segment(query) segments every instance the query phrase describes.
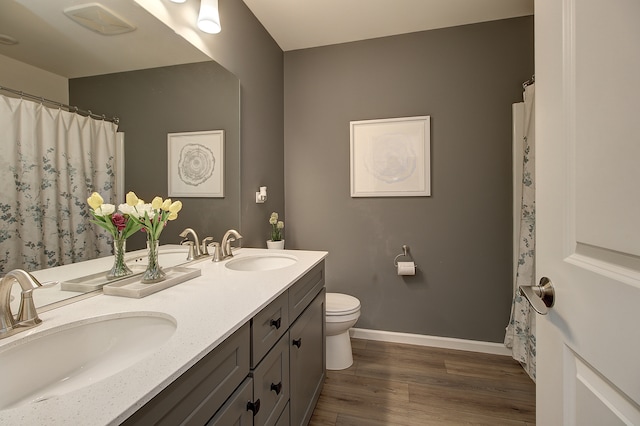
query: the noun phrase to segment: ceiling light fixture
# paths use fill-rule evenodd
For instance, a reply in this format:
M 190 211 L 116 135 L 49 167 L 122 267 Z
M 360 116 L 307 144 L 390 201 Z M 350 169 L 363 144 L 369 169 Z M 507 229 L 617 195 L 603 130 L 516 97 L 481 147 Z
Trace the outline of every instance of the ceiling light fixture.
M 186 2 L 186 0 L 170 0 L 171 2 L 181 4 Z
M 218 6 L 218 0 L 201 0 L 201 4 L 197 24 L 199 29 L 210 34 L 216 34 L 221 31 L 221 27 Z

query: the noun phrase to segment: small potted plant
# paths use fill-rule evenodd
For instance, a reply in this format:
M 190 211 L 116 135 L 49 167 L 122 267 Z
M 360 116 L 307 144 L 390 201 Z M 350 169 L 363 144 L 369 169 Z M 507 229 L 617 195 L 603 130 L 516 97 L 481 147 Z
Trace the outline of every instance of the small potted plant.
M 273 212 L 269 219 L 269 223 L 271 226 L 271 239 L 267 241 L 267 247 L 270 249 L 284 249 L 284 240 L 282 237 L 282 231 L 284 227 L 284 222 L 278 220 L 278 213 Z

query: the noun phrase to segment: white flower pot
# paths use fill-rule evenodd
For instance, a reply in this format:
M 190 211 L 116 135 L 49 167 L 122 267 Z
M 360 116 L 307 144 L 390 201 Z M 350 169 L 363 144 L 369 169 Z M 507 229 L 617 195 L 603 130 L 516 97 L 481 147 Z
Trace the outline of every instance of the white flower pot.
M 270 249 L 284 249 L 284 245 L 285 241 L 283 240 L 277 241 L 267 240 L 267 248 Z

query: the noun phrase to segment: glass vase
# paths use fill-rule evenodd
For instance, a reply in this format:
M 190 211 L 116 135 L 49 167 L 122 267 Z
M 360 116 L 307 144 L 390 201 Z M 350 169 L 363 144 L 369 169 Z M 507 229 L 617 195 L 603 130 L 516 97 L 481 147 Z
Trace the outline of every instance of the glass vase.
M 126 252 L 126 239 L 122 238 L 116 238 L 113 242 L 114 259 L 114 263 L 111 269 L 107 274 L 107 279 L 113 279 L 123 277 L 129 275 L 133 273 L 131 269 L 129 269 L 124 260 L 125 250 Z
M 148 261 L 147 267 L 141 279 L 141 283 L 154 283 L 162 281 L 166 278 L 166 273 L 162 269 L 159 264 L 158 260 L 159 240 L 147 239 Z

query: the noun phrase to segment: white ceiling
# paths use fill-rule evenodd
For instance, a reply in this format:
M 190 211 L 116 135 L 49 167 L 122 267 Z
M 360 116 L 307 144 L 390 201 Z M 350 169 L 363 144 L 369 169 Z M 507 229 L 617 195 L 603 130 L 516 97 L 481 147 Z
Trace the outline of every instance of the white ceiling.
M 80 77 L 210 60 L 207 56 L 146 11 L 132 0 L 0 0 L 0 33 L 14 37 L 20 42 L 15 45 L 0 44 L 0 54 L 68 78 Z M 125 34 L 104 36 L 79 25 L 62 13 L 66 8 L 89 3 L 100 3 L 138 28 L 134 31 Z M 168 4 L 167 8 L 177 7 L 181 5 Z
M 0 0 L 0 34 L 6 34 L 20 40 L 17 45 L 0 44 L 0 54 L 68 78 L 72 78 L 210 60 L 207 56 L 136 3 L 149 3 L 168 16 L 195 23 L 199 0 L 187 0 L 190 7 L 161 0 Z M 419 31 L 533 14 L 533 0 L 243 0 L 276 41 L 281 48 L 286 51 Z M 93 2 L 100 3 L 138 28 L 134 32 L 110 36 L 100 35 L 75 23 L 62 13 L 66 8 Z M 221 16 L 223 32 L 225 27 L 224 16 Z
M 427 30 L 509 18 L 534 14 L 534 0 L 244 0 L 245 3 L 283 50 L 287 51 Z

